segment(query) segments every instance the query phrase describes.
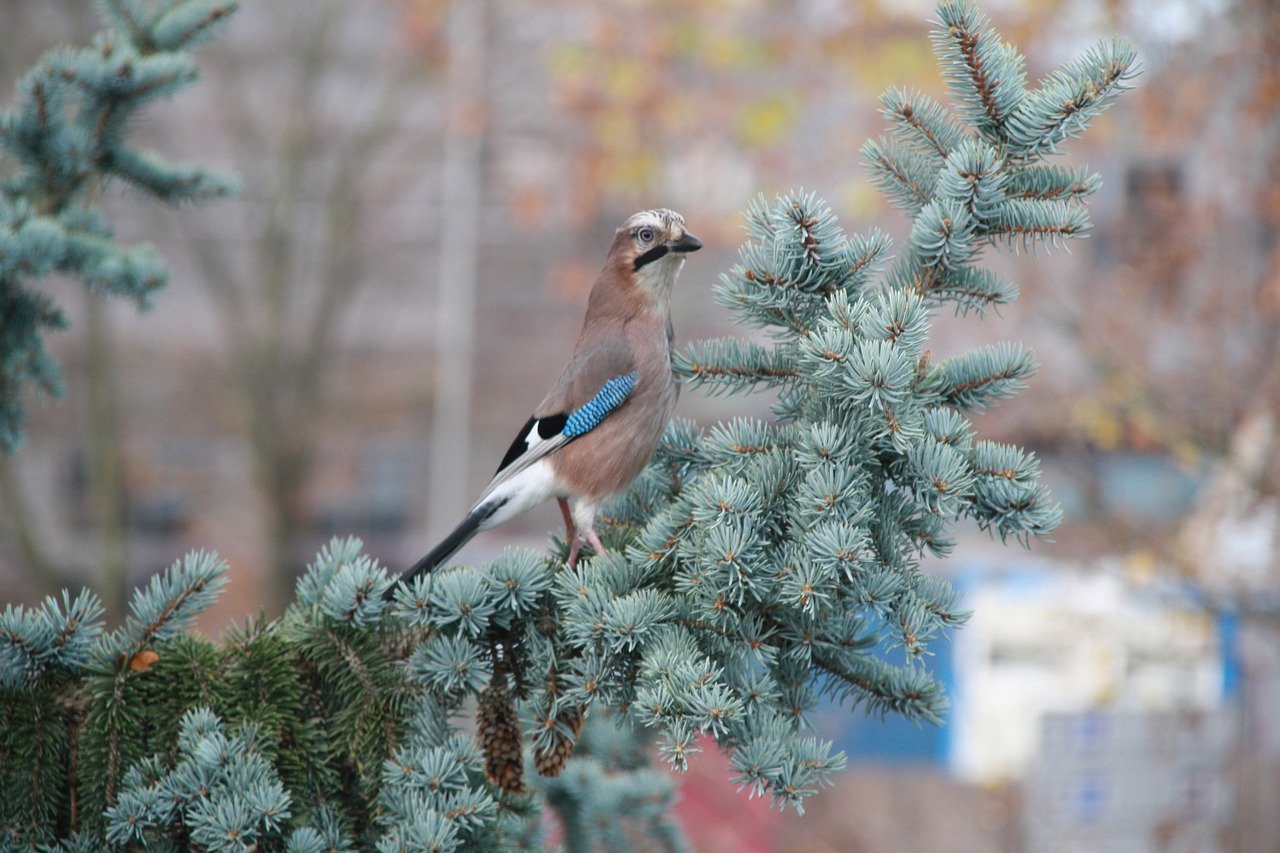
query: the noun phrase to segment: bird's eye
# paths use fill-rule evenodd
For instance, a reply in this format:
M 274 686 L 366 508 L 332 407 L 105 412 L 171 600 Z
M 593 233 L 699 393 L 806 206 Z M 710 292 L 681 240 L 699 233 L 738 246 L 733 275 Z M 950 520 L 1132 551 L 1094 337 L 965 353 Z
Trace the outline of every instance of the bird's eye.
M 648 227 L 643 227 L 638 231 L 636 235 L 640 242 L 647 243 L 654 241 L 655 233 L 653 229 Z

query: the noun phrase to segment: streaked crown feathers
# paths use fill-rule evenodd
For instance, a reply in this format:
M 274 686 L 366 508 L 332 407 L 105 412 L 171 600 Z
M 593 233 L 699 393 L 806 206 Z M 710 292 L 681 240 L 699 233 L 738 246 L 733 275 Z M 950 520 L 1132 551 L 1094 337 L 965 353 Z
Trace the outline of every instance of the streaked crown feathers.
M 631 231 L 646 226 L 652 227 L 671 235 L 678 235 L 683 233 L 685 229 L 685 220 L 681 214 L 666 208 L 657 208 L 634 213 L 622 226 L 623 230 Z

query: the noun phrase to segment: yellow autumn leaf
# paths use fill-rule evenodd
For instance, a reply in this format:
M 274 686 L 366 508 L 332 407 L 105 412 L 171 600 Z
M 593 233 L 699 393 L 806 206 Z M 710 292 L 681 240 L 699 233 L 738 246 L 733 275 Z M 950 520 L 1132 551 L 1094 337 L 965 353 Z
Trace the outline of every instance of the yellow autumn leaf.
M 840 196 L 843 208 L 847 211 L 850 216 L 861 219 L 867 219 L 882 211 L 884 207 L 883 197 L 877 189 L 865 180 L 858 179 L 848 182 Z
M 858 64 L 860 80 L 871 92 L 878 93 L 891 86 L 907 86 L 928 92 L 938 90 L 935 58 L 927 44 L 914 36 L 908 37 L 892 37 L 865 45 L 864 60 Z
M 1107 407 L 1099 404 L 1096 400 L 1085 400 L 1076 404 L 1073 413 L 1073 420 L 1079 428 L 1098 449 L 1105 451 L 1118 450 L 1122 442 L 1124 430 L 1120 419 Z
M 554 77 L 570 77 L 579 75 L 586 72 L 591 59 L 591 52 L 584 46 L 576 44 L 562 43 L 555 43 L 547 49 L 547 66 Z
M 798 110 L 794 96 L 787 94 L 779 94 L 747 105 L 740 116 L 737 131 L 742 142 L 754 148 L 764 148 L 779 141 L 788 131 L 794 123 Z
M 657 160 L 652 154 L 637 152 L 631 156 L 621 159 L 615 163 L 616 170 L 613 176 L 617 187 L 634 194 L 643 194 L 649 190 L 657 170 Z
M 606 96 L 612 103 L 637 101 L 645 88 L 645 71 L 641 63 L 630 57 L 619 57 L 608 70 L 605 89 Z
M 729 33 L 711 33 L 704 38 L 700 55 L 707 65 L 718 70 L 746 70 L 766 66 L 775 61 L 772 50 L 757 38 Z
M 621 110 L 613 110 L 605 113 L 599 117 L 596 125 L 597 131 L 597 139 L 601 147 L 612 154 L 632 152 L 639 147 L 639 129 L 634 118 L 629 111 Z

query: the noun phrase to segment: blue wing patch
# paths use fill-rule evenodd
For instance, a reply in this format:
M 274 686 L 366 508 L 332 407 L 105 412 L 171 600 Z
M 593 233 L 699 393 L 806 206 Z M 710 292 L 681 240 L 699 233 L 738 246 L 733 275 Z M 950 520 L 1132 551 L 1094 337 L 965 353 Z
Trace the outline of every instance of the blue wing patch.
M 634 389 L 637 379 L 636 372 L 631 372 L 606 381 L 599 392 L 592 399 L 569 416 L 563 429 L 563 435 L 572 438 L 580 437 L 598 426 L 608 414 L 620 405 Z

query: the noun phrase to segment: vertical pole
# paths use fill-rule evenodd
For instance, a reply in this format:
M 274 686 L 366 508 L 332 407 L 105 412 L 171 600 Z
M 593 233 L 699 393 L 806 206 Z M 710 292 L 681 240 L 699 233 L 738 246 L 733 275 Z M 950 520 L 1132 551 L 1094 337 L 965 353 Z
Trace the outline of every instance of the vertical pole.
M 443 537 L 460 519 L 469 496 L 470 429 L 479 232 L 483 186 L 482 163 L 484 123 L 486 23 L 488 0 L 453 0 L 449 7 L 447 29 L 446 117 L 439 224 L 435 337 L 435 371 L 429 479 L 428 524 L 431 537 Z

